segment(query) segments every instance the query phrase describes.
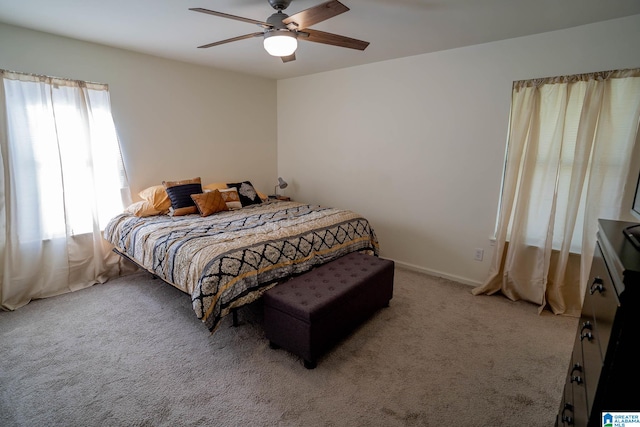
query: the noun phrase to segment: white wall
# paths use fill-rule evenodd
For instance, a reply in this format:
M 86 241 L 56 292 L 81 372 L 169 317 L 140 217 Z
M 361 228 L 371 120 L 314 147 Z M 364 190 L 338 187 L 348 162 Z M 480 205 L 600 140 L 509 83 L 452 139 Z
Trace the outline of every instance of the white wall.
M 123 154 L 134 198 L 141 189 L 169 180 L 183 179 L 201 176 L 204 183 L 224 181 L 251 180 L 257 188 L 267 193 L 276 179 L 276 164 L 277 134 L 275 109 L 264 108 L 271 103 L 275 103 L 276 84 L 274 80 L 264 79 L 178 62 L 6 25 L 0 23 L 0 68 L 24 72 L 105 83 L 109 84 L 114 118 L 120 136 Z
M 371 220 L 381 243 L 381 255 L 417 269 L 457 279 L 470 284 L 482 282 L 486 277 L 491 258 L 490 238 L 494 229 L 504 156 L 512 82 L 516 80 L 615 69 L 640 67 L 640 14 L 632 17 L 543 34 L 389 61 L 278 81 L 278 174 L 291 183 L 285 193 L 298 200 L 353 209 Z M 474 248 L 485 248 L 484 262 L 473 261 Z

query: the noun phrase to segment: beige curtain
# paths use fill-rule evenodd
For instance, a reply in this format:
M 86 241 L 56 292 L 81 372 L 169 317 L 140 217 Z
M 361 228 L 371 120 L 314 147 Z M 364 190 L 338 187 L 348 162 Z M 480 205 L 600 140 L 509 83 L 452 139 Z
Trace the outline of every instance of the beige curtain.
M 598 218 L 618 219 L 623 208 L 622 201 L 640 116 L 640 69 L 633 69 L 515 82 L 513 86 L 510 125 L 503 188 L 497 226 L 495 250 L 488 280 L 473 290 L 473 294 L 490 294 L 501 292 L 512 300 L 523 299 L 539 305 L 541 310 L 548 306 L 556 314 L 579 315 L 595 246 Z
M 129 190 L 110 108 L 109 92 L 106 85 L 18 73 L 0 70 L 0 196 L 0 306 L 6 310 L 13 310 L 28 303 L 32 299 L 48 297 L 103 282 L 120 273 L 121 262 L 104 239 L 101 231 L 110 217 L 121 212 L 130 201 Z

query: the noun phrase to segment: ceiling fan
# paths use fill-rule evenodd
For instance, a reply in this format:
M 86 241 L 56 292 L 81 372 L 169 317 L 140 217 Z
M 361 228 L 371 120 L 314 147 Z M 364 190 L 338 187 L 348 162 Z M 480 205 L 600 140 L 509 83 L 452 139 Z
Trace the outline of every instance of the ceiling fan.
M 268 3 L 277 11 L 264 22 L 201 8 L 190 8 L 190 10 L 258 25 L 263 31 L 243 35 L 203 45 L 197 48 L 207 48 L 227 43 L 255 37 L 263 37 L 265 49 L 270 55 L 280 57 L 284 63 L 295 60 L 295 53 L 298 39 L 335 46 L 363 50 L 368 46 L 369 42 L 326 32 L 310 29 L 309 27 L 345 12 L 351 9 L 336 0 L 331 0 L 289 16 L 283 12 L 290 4 L 292 0 L 268 0 Z

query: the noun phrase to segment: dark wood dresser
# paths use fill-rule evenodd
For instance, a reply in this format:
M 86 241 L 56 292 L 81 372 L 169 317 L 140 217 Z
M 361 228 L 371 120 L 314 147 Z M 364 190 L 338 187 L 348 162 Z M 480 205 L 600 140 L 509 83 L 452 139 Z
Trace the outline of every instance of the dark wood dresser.
M 623 229 L 633 223 L 600 219 L 597 237 L 597 243 L 583 304 L 566 381 L 555 426 L 601 426 L 603 412 L 616 411 L 640 412 L 640 303 L 640 253 L 623 234 Z

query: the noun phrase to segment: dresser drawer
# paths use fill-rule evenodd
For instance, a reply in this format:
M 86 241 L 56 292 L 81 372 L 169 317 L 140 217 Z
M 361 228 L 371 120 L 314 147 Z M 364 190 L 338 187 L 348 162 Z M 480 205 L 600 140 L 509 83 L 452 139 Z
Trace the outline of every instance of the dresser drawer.
M 583 359 L 583 377 L 586 388 L 587 398 L 587 413 L 591 412 L 593 403 L 597 390 L 604 363 L 604 358 L 611 335 L 612 328 L 618 305 L 616 293 L 603 256 L 600 247 L 596 246 L 590 274 L 590 280 L 586 291 L 581 318 L 578 327 L 578 334 L 581 340 Z
M 590 279 L 583 306 L 583 314 L 586 310 L 593 316 L 595 325 L 594 331 L 597 336 L 601 358 L 604 359 L 610 339 L 614 321 L 617 310 L 620 306 L 614 285 L 608 271 L 606 263 L 599 245 L 597 245 L 594 255 L 591 270 Z
M 603 360 L 599 348 L 596 328 L 593 322 L 593 318 L 589 318 L 581 317 L 579 325 L 579 338 L 581 341 L 582 363 L 582 379 L 583 381 L 582 388 L 586 393 L 586 404 L 587 402 L 586 412 L 590 413 L 592 406 L 593 399 L 595 395 L 603 366 Z
M 556 421 L 556 426 L 585 426 L 588 418 L 586 391 L 584 376 L 584 367 L 582 355 L 582 346 L 579 332 L 575 336 L 574 346 L 563 392 L 561 403 Z

